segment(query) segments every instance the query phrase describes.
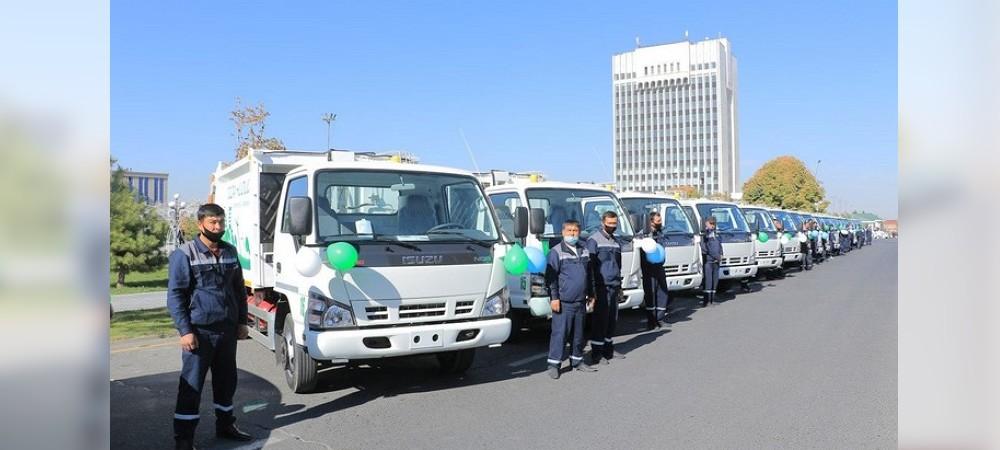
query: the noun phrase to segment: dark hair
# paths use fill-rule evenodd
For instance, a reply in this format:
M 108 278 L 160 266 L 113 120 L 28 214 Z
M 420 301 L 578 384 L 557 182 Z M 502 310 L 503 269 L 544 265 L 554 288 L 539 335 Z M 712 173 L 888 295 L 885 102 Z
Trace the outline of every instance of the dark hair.
M 705 221 L 713 225 L 717 224 L 716 223 L 716 219 L 715 216 L 709 216 Z
M 602 216 L 602 221 L 603 221 L 609 218 L 617 218 L 618 216 L 614 211 L 610 210 L 603 212 Z
M 570 226 L 574 226 L 579 229 L 580 227 L 580 223 L 578 220 L 572 219 L 568 219 L 564 221 L 562 225 L 563 229 L 564 229 Z
M 224 209 L 218 205 L 213 203 L 207 203 L 200 206 L 197 211 L 197 219 L 199 222 L 208 217 L 224 217 L 225 213 Z
M 649 215 L 649 220 L 652 221 L 652 219 L 656 217 L 660 217 L 660 213 L 656 211 L 651 211 L 647 214 Z

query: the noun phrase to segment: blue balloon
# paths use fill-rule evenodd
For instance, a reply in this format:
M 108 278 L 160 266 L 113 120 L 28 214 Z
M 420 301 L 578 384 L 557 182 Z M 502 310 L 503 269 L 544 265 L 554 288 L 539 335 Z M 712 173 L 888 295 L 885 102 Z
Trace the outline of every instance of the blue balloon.
M 544 273 L 546 269 L 546 259 L 542 250 L 535 247 L 525 247 L 524 251 L 528 258 L 528 269 L 530 273 Z
M 662 264 L 665 259 L 665 250 L 663 246 L 659 244 L 657 244 L 653 252 L 647 252 L 646 257 L 647 261 L 654 264 Z

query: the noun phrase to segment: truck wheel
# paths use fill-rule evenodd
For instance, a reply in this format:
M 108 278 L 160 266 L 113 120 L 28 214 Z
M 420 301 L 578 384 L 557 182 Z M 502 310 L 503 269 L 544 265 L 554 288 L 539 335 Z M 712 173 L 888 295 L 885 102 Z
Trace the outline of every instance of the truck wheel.
M 529 327 L 529 319 L 528 314 L 524 314 L 516 311 L 512 311 L 507 315 L 511 322 L 511 328 L 508 340 L 510 342 L 515 342 L 525 334 L 528 332 L 521 329 Z
M 445 374 L 458 374 L 463 373 L 469 369 L 474 361 L 475 353 L 475 348 L 467 349 L 435 354 L 440 366 L 440 373 Z
M 276 343 L 276 352 L 282 356 L 282 365 L 287 385 L 296 393 L 308 393 L 315 389 L 318 377 L 317 370 L 317 362 L 311 358 L 305 348 L 295 342 L 294 322 L 290 314 L 285 317 L 284 325 Z

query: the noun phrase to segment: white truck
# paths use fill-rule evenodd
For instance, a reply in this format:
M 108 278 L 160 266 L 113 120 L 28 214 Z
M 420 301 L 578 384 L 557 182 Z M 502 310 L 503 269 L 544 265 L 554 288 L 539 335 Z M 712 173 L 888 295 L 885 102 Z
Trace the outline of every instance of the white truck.
M 308 392 L 316 386 L 318 368 L 369 359 L 434 353 L 444 372 L 462 372 L 471 365 L 477 347 L 501 345 L 510 335 L 509 298 L 502 258 L 509 245 L 502 238 L 495 215 L 479 183 L 470 173 L 448 168 L 381 160 L 377 155 L 342 151 L 312 152 L 252 150 L 249 155 L 230 165 L 220 164 L 215 173 L 215 201 L 226 210 L 227 225 L 226 240 L 236 246 L 248 291 L 250 336 L 276 353 L 277 362 L 284 370 L 288 385 L 296 392 Z
M 782 247 L 777 229 L 773 222 L 774 219 L 765 207 L 745 206 L 741 208 L 753 232 L 758 235 L 754 237 L 758 274 L 770 274 L 776 271 L 780 271 L 783 265 Z M 761 234 L 766 235 L 766 240 L 760 240 Z
M 803 260 L 803 255 L 801 251 L 800 243 L 797 238 L 801 231 L 797 221 L 794 216 L 790 211 L 779 209 L 769 209 L 770 214 L 782 223 L 784 238 L 779 238 L 782 245 L 783 261 L 783 267 L 792 265 L 801 264 Z
M 695 231 L 678 201 L 665 195 L 625 192 L 617 195 L 630 214 L 640 215 L 640 223 L 644 224 L 648 223 L 648 214 L 654 211 L 660 213 L 663 224 L 663 231 L 667 240 L 666 257 L 663 265 L 667 280 L 668 290 L 673 291 L 696 289 L 700 288 L 703 280 L 702 267 L 702 257 L 700 247 L 700 237 Z
M 601 216 L 605 211 L 614 211 L 619 217 L 619 225 L 615 234 L 625 242 L 622 248 L 622 275 L 623 297 L 618 304 L 620 309 L 635 308 L 643 303 L 643 292 L 641 284 L 640 263 L 632 242 L 634 235 L 632 220 L 619 200 L 612 191 L 597 186 L 555 182 L 515 181 L 511 183 L 487 187 L 486 192 L 498 215 L 502 228 L 509 239 L 515 239 L 523 245 L 547 249 L 561 241 L 561 231 L 563 222 L 568 219 L 577 219 L 581 225 L 581 239 L 585 239 L 602 227 Z M 551 318 L 549 298 L 543 274 L 524 274 L 507 278 L 511 299 L 511 318 L 516 332 L 526 325 L 531 318 Z
M 681 205 L 694 223 L 699 224 L 699 232 L 703 229 L 705 220 L 712 215 L 716 218 L 716 230 L 723 247 L 723 254 L 720 269 L 719 280 L 737 279 L 735 280 L 751 279 L 755 277 L 758 269 L 756 261 L 755 247 L 751 230 L 741 210 L 737 204 L 729 202 L 703 199 L 681 200 Z

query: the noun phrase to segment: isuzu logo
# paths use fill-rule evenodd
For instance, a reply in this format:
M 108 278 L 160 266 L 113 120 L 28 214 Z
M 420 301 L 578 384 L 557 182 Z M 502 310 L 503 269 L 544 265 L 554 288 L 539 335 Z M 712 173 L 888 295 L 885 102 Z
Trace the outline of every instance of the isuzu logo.
M 402 265 L 428 265 L 439 264 L 443 263 L 443 259 L 444 259 L 442 255 L 419 255 L 415 256 L 402 256 Z

